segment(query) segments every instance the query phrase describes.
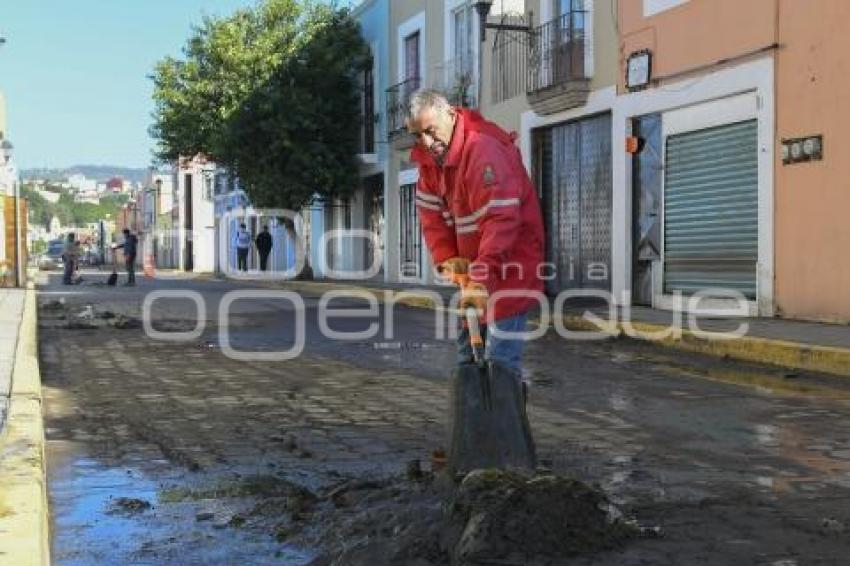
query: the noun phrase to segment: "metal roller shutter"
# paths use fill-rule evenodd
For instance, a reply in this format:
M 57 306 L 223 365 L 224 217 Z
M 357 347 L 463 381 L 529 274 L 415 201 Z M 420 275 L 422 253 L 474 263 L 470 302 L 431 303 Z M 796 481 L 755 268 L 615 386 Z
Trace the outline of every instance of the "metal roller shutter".
M 736 289 L 750 299 L 756 299 L 756 268 L 758 257 L 758 183 L 757 122 L 753 120 L 713 128 L 669 136 L 667 140 L 664 199 L 664 292 L 678 291 L 689 294 L 708 288 Z

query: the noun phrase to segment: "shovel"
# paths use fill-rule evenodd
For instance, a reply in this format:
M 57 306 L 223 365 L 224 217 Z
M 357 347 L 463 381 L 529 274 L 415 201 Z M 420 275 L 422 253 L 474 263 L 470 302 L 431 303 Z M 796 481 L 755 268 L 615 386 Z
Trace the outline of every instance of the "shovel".
M 117 267 L 114 249 L 113 248 L 112 259 L 113 259 L 112 264 L 112 272 L 109 276 L 107 280 L 107 286 L 116 286 L 118 278 Z
M 525 407 L 520 378 L 516 371 L 497 362 L 486 362 L 484 354 L 484 342 L 482 338 L 476 308 L 469 308 L 465 312 L 474 359 L 472 363 L 462 364 L 455 371 L 452 381 L 450 408 L 450 447 L 448 459 L 448 469 L 454 474 L 464 474 L 476 469 L 496 468 L 503 469 L 535 470 L 536 464 L 535 447 Z

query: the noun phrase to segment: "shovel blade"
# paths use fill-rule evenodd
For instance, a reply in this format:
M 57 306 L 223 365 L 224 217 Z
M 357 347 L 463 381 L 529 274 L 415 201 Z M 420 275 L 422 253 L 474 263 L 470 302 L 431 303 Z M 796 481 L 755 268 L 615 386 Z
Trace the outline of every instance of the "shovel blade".
M 448 467 L 454 473 L 465 473 L 475 469 L 491 468 L 533 470 L 536 465 L 535 447 L 526 411 L 519 378 L 517 372 L 496 362 L 492 362 L 481 368 L 475 364 L 465 364 L 458 367 L 453 375 L 450 408 L 450 444 Z

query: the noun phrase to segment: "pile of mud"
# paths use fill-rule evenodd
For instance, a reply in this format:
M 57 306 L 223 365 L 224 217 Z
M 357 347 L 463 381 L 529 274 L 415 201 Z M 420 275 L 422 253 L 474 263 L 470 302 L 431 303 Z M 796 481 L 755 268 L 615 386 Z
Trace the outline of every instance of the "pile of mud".
M 68 304 L 63 300 L 52 300 L 39 303 L 39 327 L 47 329 L 92 330 L 105 328 L 122 330 L 137 329 L 143 327 L 142 323 L 138 318 L 95 307 L 91 305 Z
M 531 477 L 503 471 L 486 470 L 469 473 L 458 486 L 447 479 L 424 475 L 417 481 L 389 481 L 369 489 L 357 488 L 336 495 L 336 510 L 319 511 L 312 524 L 322 526 L 313 543 L 324 552 L 313 565 L 344 564 L 348 565 L 405 564 L 415 565 L 536 564 L 562 564 L 565 558 L 617 549 L 637 534 L 636 528 L 611 515 L 611 507 L 603 493 L 573 479 L 549 475 Z M 341 508 L 348 508 L 348 512 L 340 513 Z

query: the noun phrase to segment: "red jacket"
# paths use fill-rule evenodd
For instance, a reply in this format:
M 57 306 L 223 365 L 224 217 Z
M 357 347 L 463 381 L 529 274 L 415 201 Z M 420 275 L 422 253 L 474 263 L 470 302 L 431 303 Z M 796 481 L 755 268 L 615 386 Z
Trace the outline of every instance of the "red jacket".
M 514 137 L 476 112 L 459 108 L 457 122 L 443 167 L 439 167 L 429 152 L 417 143 L 410 156 L 419 166 L 419 180 L 416 192 L 416 201 L 424 237 L 434 262 L 438 264 L 452 257 L 464 257 L 472 261 L 471 278 L 484 284 L 490 295 L 503 290 L 543 292 L 543 282 L 540 276 L 543 260 L 543 225 L 538 197 L 523 164 L 519 150 L 514 144 Z M 523 293 L 516 297 L 502 298 L 491 304 L 486 320 L 498 320 L 527 311 L 537 303 L 536 298 Z

